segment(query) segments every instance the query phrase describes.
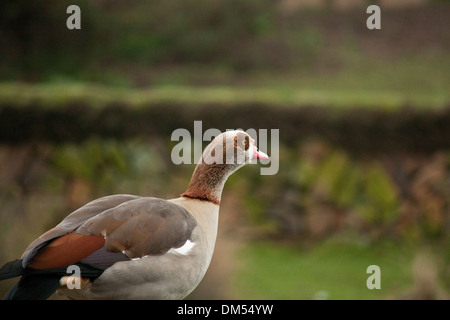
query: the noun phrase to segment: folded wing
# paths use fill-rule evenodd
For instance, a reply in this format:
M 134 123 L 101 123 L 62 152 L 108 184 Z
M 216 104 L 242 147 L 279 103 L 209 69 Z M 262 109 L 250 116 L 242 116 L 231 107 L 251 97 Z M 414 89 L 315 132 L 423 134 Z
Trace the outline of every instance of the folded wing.
M 89 264 L 104 269 L 116 262 L 145 256 L 162 254 L 172 249 L 181 247 L 191 237 L 196 221 L 187 210 L 178 205 L 163 199 L 125 195 L 116 195 L 98 199 L 88 204 L 66 217 L 61 223 L 38 238 L 26 249 L 22 257 L 22 266 L 36 269 L 46 269 L 59 268 L 80 262 Z

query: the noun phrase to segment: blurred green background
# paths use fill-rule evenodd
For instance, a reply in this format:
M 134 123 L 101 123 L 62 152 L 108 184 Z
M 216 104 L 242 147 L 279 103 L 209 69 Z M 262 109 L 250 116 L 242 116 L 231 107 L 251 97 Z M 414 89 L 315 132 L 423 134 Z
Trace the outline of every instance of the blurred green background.
M 234 174 L 226 184 L 222 202 L 218 241 L 210 269 L 191 299 L 448 299 L 450 295 L 450 62 L 449 1 L 405 0 L 390 1 L 338 0 L 182 0 L 149 1 L 83 0 L 79 1 L 35 0 L 1 1 L 0 6 L 0 243 L 0 264 L 19 257 L 29 242 L 59 222 L 66 215 L 94 198 L 117 192 L 172 198 L 184 192 L 195 165 L 174 165 L 169 157 L 175 142 L 170 141 L 171 132 L 180 126 L 193 132 L 193 120 L 204 120 L 203 127 L 280 129 L 280 171 L 274 176 L 260 176 L 258 166 L 250 165 Z M 366 29 L 366 6 L 375 3 L 381 7 L 381 30 Z M 66 29 L 67 7 L 73 3 L 81 8 L 81 30 Z M 366 267 L 377 264 L 381 270 L 381 289 L 368 290 Z M 0 282 L 1 296 L 14 281 Z

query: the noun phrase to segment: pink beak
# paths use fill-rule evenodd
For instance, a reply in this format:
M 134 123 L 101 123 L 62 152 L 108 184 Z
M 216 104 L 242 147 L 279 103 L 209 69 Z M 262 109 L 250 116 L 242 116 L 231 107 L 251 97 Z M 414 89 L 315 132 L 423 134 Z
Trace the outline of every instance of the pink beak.
M 268 159 L 269 157 L 268 155 L 263 152 L 259 150 L 258 149 L 256 146 L 254 146 L 253 159 Z

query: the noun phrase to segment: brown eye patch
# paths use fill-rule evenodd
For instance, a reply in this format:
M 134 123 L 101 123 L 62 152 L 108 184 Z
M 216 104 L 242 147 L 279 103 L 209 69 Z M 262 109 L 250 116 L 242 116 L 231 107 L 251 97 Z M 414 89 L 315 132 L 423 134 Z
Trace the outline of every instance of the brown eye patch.
M 243 146 L 245 150 L 248 150 L 250 144 L 249 137 L 248 135 L 240 134 L 239 135 L 239 139 L 237 134 L 234 138 L 234 145 L 235 147 L 240 146 L 241 148 L 241 144 Z
M 245 145 L 245 150 L 248 150 L 250 144 L 249 141 L 249 137 L 247 136 L 245 136 L 245 138 L 243 142 L 244 147 Z

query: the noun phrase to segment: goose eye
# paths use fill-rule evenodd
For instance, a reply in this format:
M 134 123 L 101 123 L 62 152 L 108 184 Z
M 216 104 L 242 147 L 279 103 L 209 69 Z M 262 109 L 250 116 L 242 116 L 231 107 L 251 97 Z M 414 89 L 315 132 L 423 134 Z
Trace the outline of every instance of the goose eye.
M 245 147 L 247 144 L 247 140 L 243 140 L 242 143 Z

